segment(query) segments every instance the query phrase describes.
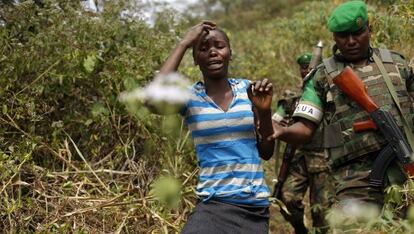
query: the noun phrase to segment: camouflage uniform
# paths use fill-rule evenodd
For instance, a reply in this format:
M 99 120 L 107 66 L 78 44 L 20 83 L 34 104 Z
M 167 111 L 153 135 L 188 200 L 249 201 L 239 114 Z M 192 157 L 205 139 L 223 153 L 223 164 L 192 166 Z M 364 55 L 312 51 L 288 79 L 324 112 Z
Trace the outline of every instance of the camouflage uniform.
M 335 190 L 333 194 L 336 205 L 341 205 L 342 200 L 353 199 L 382 206 L 383 202 L 383 188 L 369 186 L 369 177 L 374 159 L 386 144 L 385 140 L 379 131 L 366 131 L 359 133 L 355 133 L 352 128 L 352 124 L 369 118 L 368 114 L 333 84 L 332 79 L 347 65 L 352 65 L 340 61 L 340 57 L 334 56 L 330 58 L 325 59 L 305 85 L 304 92 L 293 116 L 307 119 L 317 124 L 324 122 L 323 135 L 323 143 L 329 158 Z M 409 121 L 411 126 L 413 125 L 414 109 L 412 97 L 408 94 L 414 90 L 413 83 L 414 77 L 404 58 L 399 54 L 386 50 L 370 49 L 368 65 L 351 68 L 366 85 L 369 94 L 377 105 L 393 114 L 400 126 L 402 126 L 400 116 L 386 85 L 384 78 L 379 69 L 378 64 L 374 62 L 373 56 L 379 56 L 397 92 L 402 111 Z M 385 182 L 386 186 L 389 182 L 401 183 L 407 178 L 395 163 L 386 171 L 394 174 L 389 173 Z
M 303 202 L 306 191 L 309 187 L 310 203 L 313 227 L 320 228 L 326 227 L 325 217 L 325 213 L 330 204 L 328 191 L 332 190 L 332 183 L 329 183 L 329 169 L 322 146 L 322 142 L 320 137 L 322 132 L 320 127 L 310 142 L 297 150 L 293 159 L 290 165 L 288 174 L 282 188 L 282 195 L 281 199 L 286 206 L 290 214 L 287 213 L 282 210 L 281 212 L 285 219 L 290 222 L 295 229 L 296 233 L 306 233 L 307 231 L 304 225 L 304 206 Z M 287 110 L 291 110 L 296 107 L 299 96 L 292 95 L 287 99 L 283 99 L 278 102 L 278 108 L 273 118 L 277 123 L 286 115 Z

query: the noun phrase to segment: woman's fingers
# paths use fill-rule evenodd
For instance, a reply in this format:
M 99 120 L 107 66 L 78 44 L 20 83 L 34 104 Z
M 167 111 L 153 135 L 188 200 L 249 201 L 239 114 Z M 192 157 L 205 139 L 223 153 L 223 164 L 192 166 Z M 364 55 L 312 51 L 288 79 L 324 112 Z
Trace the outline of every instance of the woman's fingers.
M 254 96 L 260 95 L 261 96 L 272 95 L 271 93 L 273 89 L 273 87 L 272 83 L 270 83 L 268 79 L 262 79 L 264 80 L 252 81 L 250 84 L 249 90 L 251 91 L 251 95 Z
M 266 91 L 267 91 L 266 88 L 269 83 L 267 78 L 266 78 L 262 80 L 260 90 L 261 92 Z
M 203 21 L 200 23 L 199 22 L 199 26 L 201 26 L 205 32 L 206 31 L 208 34 L 208 31 L 213 30 L 216 28 L 216 24 L 214 22 L 205 20 Z
M 265 91 L 269 91 L 272 90 L 273 87 L 272 83 L 268 83 L 266 86 Z
M 250 85 L 249 89 L 251 90 L 251 93 L 254 97 L 256 95 L 255 84 L 256 86 L 256 81 L 254 81 L 250 83 Z
M 208 25 L 212 27 L 216 27 L 216 24 L 213 22 L 208 20 L 204 20 L 199 24 L 203 24 Z
M 262 83 L 262 81 L 258 80 L 260 81 L 256 81 L 255 84 L 255 85 L 254 89 L 258 91 L 262 91 L 260 90 Z
M 265 79 L 257 81 L 252 82 L 252 89 L 253 93 L 260 92 L 267 92 L 271 90 L 272 90 L 273 86 L 272 83 L 270 83 L 268 79 L 265 78 Z

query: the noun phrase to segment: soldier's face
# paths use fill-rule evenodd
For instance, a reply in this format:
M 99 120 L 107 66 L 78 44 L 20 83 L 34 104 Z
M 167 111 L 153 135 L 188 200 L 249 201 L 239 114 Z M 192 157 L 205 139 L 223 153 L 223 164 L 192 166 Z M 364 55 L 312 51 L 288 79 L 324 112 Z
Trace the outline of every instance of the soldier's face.
M 370 36 L 370 30 L 368 25 L 365 29 L 350 33 L 337 33 L 339 32 L 332 33 L 337 46 L 344 58 L 350 62 L 357 62 L 365 58 L 369 48 Z
M 310 71 L 309 66 L 309 64 L 301 64 L 300 67 L 300 72 L 302 79 L 306 77 L 306 76 L 309 72 Z

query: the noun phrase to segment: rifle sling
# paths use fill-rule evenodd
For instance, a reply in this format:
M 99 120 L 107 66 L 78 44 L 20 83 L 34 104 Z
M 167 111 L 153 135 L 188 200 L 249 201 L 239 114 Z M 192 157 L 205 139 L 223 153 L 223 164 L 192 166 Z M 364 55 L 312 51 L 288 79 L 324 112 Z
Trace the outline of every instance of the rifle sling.
M 413 134 L 403 113 L 401 108 L 397 94 L 390 78 L 380 58 L 374 53 L 373 56 L 374 61 L 377 65 L 384 79 L 388 89 L 396 106 L 400 116 L 401 116 L 403 127 L 406 134 L 407 139 L 411 149 L 414 149 L 414 138 Z

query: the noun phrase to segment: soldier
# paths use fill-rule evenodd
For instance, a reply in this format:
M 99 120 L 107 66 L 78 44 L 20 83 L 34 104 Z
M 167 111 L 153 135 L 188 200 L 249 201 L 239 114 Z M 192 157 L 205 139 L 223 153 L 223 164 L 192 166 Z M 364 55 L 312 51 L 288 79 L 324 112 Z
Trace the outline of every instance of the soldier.
M 350 66 L 366 86 L 370 96 L 381 109 L 391 112 L 411 145 L 414 107 L 410 94 L 414 89 L 413 81 L 414 76 L 403 56 L 390 50 L 371 48 L 370 43 L 371 28 L 368 21 L 366 4 L 362 1 L 349 1 L 338 6 L 331 15 L 328 21 L 328 28 L 332 32 L 335 43 L 332 57 L 325 59 L 312 75 L 305 85 L 303 94 L 293 115 L 296 120 L 294 124 L 287 128 L 275 127 L 275 133 L 272 137 L 293 143 L 304 142 L 311 137 L 317 127 L 322 121 L 325 125 L 323 132 L 324 147 L 328 155 L 335 189 L 333 194 L 335 206 L 341 207 L 350 199 L 362 203 L 373 204 L 381 208 L 384 202 L 384 187 L 392 183 L 402 183 L 406 180 L 406 176 L 394 160 L 386 170 L 387 174 L 382 182 L 382 186 L 377 186 L 370 182 L 370 176 L 375 160 L 387 144 L 383 134 L 379 131 L 370 130 L 357 133 L 352 128 L 353 123 L 368 119 L 368 114 L 357 103 L 353 101 L 334 84 L 333 80 L 346 66 Z
M 281 200 L 286 206 L 290 214 L 281 209 L 281 212 L 285 219 L 291 223 L 296 233 L 306 233 L 307 230 L 304 224 L 304 206 L 303 202 L 306 191 L 309 187 L 311 213 L 313 222 L 313 227 L 322 229 L 326 226 L 324 220 L 324 213 L 329 205 L 327 193 L 330 183 L 327 183 L 328 173 L 328 166 L 327 161 L 324 156 L 324 152 L 322 147 L 321 134 L 319 128 L 311 142 L 307 143 L 297 150 L 289 166 L 286 179 L 282 185 L 281 196 Z M 292 121 L 291 116 L 301 96 L 288 90 L 285 93 L 285 99 L 279 100 L 276 112 L 271 118 L 279 125 L 286 126 Z M 300 67 L 300 73 L 303 80 L 309 72 L 309 65 L 312 58 L 312 53 L 306 53 L 298 57 L 297 62 Z

